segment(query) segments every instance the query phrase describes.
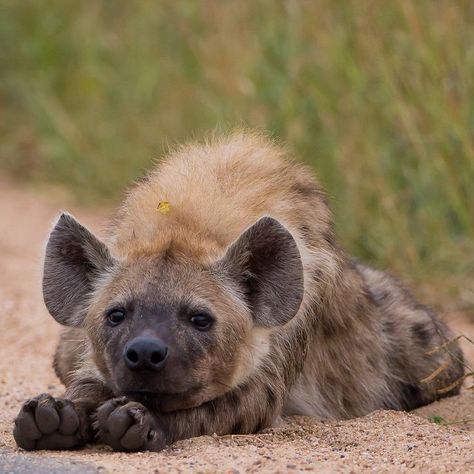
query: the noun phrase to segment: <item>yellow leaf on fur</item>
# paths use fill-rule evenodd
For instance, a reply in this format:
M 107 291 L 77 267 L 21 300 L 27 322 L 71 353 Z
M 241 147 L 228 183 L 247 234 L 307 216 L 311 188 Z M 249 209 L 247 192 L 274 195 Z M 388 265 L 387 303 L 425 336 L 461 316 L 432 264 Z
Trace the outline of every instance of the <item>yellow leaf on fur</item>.
M 170 211 L 170 205 L 168 201 L 162 201 L 160 202 L 159 203 L 157 209 L 160 213 L 165 215 L 169 213 Z

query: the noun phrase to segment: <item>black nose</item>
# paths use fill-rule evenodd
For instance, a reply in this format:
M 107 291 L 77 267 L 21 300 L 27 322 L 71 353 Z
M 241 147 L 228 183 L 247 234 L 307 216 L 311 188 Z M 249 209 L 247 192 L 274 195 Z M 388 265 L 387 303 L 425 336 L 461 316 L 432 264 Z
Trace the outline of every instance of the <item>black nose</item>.
M 145 337 L 137 337 L 127 344 L 124 351 L 124 357 L 127 367 L 132 370 L 138 370 L 147 368 L 154 370 L 159 370 L 164 365 L 168 352 L 168 348 L 160 339 Z

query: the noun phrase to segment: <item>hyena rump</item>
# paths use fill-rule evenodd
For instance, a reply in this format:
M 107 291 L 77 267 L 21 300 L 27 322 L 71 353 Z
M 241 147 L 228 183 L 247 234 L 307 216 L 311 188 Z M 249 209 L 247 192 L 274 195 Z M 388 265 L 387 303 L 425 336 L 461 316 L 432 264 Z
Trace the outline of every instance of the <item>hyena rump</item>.
M 253 433 L 272 425 L 280 415 L 303 414 L 329 420 L 360 416 L 376 409 L 411 409 L 458 391 L 463 372 L 462 354 L 456 343 L 447 344 L 449 350 L 426 354 L 452 337 L 446 326 L 427 308 L 417 303 L 397 281 L 386 274 L 355 263 L 337 243 L 324 192 L 305 167 L 286 158 L 286 152 L 259 135 L 240 133 L 201 145 L 186 146 L 173 153 L 130 192 L 114 222 L 106 246 L 69 215 L 61 215 L 50 236 L 44 266 L 44 300 L 51 315 L 68 329 L 63 333 L 53 365 L 66 388 L 64 399 L 43 394 L 26 402 L 15 421 L 14 437 L 23 449 L 69 449 L 97 439 L 117 450 L 158 450 L 180 439 L 208 434 Z M 437 376 L 429 377 L 440 366 Z

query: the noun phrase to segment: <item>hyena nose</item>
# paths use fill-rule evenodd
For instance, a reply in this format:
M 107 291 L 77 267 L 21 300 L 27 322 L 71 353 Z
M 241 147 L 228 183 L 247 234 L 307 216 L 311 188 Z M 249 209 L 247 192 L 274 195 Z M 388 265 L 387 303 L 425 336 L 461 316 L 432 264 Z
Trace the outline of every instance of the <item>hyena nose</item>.
M 163 366 L 168 354 L 168 348 L 160 339 L 145 337 L 137 337 L 127 344 L 124 351 L 124 359 L 127 366 L 130 370 L 150 369 L 154 370 L 158 370 Z

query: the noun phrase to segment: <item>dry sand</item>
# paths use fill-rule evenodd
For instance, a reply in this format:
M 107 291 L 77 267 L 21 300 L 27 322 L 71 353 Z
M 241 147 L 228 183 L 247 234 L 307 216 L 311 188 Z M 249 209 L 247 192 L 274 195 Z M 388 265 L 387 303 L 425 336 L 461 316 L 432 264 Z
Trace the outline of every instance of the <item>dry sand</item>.
M 67 198 L 50 190 L 40 192 L 17 187 L 0 177 L 0 413 L 0 472 L 192 472 L 290 472 L 307 471 L 330 472 L 360 472 L 364 471 L 387 472 L 474 472 L 474 432 L 471 424 L 437 425 L 423 417 L 439 415 L 450 421 L 474 418 L 474 393 L 466 390 L 459 396 L 430 405 L 410 414 L 397 412 L 379 411 L 362 418 L 339 422 L 323 423 L 307 418 L 290 418 L 277 429 L 250 436 L 203 437 L 180 442 L 160 453 L 112 453 L 107 448 L 94 446 L 79 451 L 26 453 L 17 449 L 11 435 L 12 421 L 25 398 L 47 391 L 59 395 L 61 387 L 51 368 L 51 360 L 59 327 L 45 311 L 40 292 L 40 276 L 43 248 L 48 231 L 61 207 L 66 207 Z M 71 208 L 74 214 L 100 234 L 108 215 L 107 210 L 91 211 Z M 451 322 L 455 330 L 474 337 L 474 326 L 465 315 L 457 313 Z M 469 360 L 474 360 L 473 346 L 464 344 Z

